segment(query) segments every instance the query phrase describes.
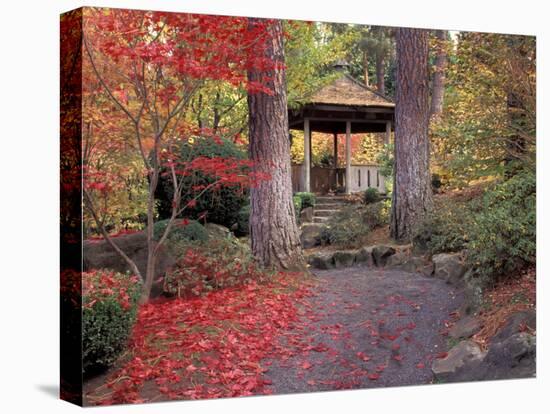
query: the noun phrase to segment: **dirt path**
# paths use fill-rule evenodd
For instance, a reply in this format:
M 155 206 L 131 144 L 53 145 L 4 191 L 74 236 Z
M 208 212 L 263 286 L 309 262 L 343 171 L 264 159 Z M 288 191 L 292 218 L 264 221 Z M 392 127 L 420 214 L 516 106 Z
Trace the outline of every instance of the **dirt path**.
M 377 270 L 357 267 L 338 270 L 315 271 L 320 283 L 315 296 L 309 298 L 304 323 L 295 327 L 296 339 L 305 337 L 309 345 L 304 351 L 290 356 L 286 359 L 277 358 L 264 361 L 269 368 L 265 374 L 275 394 L 357 388 L 396 386 L 431 383 L 431 361 L 446 350 L 446 338 L 439 332 L 445 329 L 445 321 L 452 319 L 450 313 L 459 308 L 463 300 L 463 294 L 441 280 L 395 270 Z

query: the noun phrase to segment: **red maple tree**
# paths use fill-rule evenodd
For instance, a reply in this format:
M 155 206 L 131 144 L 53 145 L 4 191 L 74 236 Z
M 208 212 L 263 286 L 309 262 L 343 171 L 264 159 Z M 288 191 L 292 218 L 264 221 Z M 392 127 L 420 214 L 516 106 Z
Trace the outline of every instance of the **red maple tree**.
M 133 273 L 144 278 L 143 302 L 148 300 L 155 273 L 155 259 L 175 220 L 190 204 L 179 205 L 184 188 L 182 179 L 193 171 L 202 171 L 216 178 L 212 184 L 197 191 L 192 202 L 214 187 L 224 185 L 250 186 L 268 176 L 244 174 L 242 168 L 251 166 L 248 161 L 217 157 L 211 158 L 204 157 L 182 160 L 177 155 L 177 147 L 194 135 L 204 136 L 208 131 L 192 129 L 185 121 L 185 115 L 193 96 L 207 80 L 223 81 L 237 88 L 244 88 L 253 93 L 273 93 L 265 86 L 267 79 L 248 81 L 245 73 L 252 68 L 269 68 L 275 63 L 263 57 L 262 49 L 266 44 L 267 29 L 272 22 L 268 20 L 256 20 L 252 29 L 246 18 L 116 9 L 85 8 L 83 15 L 83 116 L 91 122 L 83 130 L 84 204 L 105 239 L 124 259 Z M 137 151 L 142 164 L 141 171 L 147 178 L 147 268 L 143 276 L 134 261 L 120 249 L 105 228 L 104 207 L 109 193 L 117 188 L 117 175 L 99 170 L 93 159 L 111 151 Z M 172 213 L 165 231 L 157 243 L 153 239 L 155 193 L 160 177 L 164 172 L 171 180 L 173 187 Z

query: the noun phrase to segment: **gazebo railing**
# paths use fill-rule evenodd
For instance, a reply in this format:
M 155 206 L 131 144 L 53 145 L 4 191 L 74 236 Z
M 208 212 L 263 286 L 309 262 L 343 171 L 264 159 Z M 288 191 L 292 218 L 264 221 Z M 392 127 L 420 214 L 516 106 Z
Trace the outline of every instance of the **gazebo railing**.
M 345 179 L 346 173 L 345 168 L 313 166 L 310 169 L 310 188 L 312 192 L 322 194 L 342 188 L 346 187 Z M 376 165 L 356 165 L 352 164 L 350 168 L 350 191 L 351 193 L 364 191 L 369 188 L 377 188 L 381 193 L 385 193 L 385 183 L 384 178 L 379 172 L 380 167 Z M 304 191 L 304 168 L 303 164 L 292 164 L 292 186 L 294 192 Z

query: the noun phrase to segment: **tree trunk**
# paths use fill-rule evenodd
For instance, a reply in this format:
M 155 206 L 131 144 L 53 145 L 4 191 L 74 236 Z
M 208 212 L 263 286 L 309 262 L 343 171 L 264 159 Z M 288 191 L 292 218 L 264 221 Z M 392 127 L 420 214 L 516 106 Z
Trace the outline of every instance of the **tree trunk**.
M 369 76 L 368 65 L 369 61 L 368 60 L 368 52 L 365 50 L 363 53 L 363 57 L 364 77 L 364 82 L 366 86 L 370 86 Z
M 394 187 L 392 201 L 391 221 L 390 225 L 391 235 L 394 239 L 401 240 L 408 238 L 415 226 L 431 209 L 433 205 L 429 164 L 429 141 L 428 137 L 429 109 L 428 41 L 428 32 L 424 30 L 398 28 L 396 37 L 397 71 L 395 147 L 394 154 L 395 164 Z
M 385 93 L 385 72 L 384 57 L 379 54 L 376 59 L 376 68 L 377 86 L 377 90 L 380 94 L 384 95 Z
M 248 73 L 248 80 L 257 82 L 267 77 L 263 83 L 273 91 L 272 96 L 265 93 L 248 93 L 249 121 L 249 151 L 254 171 L 270 174 L 270 180 L 262 180 L 251 188 L 250 195 L 251 204 L 250 223 L 251 246 L 254 257 L 262 267 L 289 270 L 305 270 L 306 268 L 299 239 L 292 197 L 290 150 L 288 135 L 288 121 L 285 71 L 283 65 L 279 65 L 275 70 L 266 70 L 251 69 Z M 265 53 L 265 58 L 284 64 L 283 35 L 282 23 L 277 20 L 268 29 L 271 35 Z M 249 19 L 250 25 L 254 25 L 257 19 Z
M 447 65 L 447 55 L 445 45 L 447 37 L 447 32 L 443 30 L 436 30 L 437 44 L 437 48 L 432 81 L 432 94 L 430 116 L 439 116 L 442 112 L 443 108 L 445 85 L 445 73 Z

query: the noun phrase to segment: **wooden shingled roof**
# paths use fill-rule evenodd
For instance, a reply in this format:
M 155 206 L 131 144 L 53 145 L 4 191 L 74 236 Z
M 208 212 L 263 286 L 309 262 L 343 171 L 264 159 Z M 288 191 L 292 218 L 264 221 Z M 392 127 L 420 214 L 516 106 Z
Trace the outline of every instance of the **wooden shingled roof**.
M 342 75 L 329 84 L 323 87 L 312 95 L 307 101 L 311 104 L 322 104 L 352 106 L 377 107 L 393 108 L 395 105 L 390 99 L 380 94 L 363 84 L 359 82 L 345 72 Z

